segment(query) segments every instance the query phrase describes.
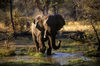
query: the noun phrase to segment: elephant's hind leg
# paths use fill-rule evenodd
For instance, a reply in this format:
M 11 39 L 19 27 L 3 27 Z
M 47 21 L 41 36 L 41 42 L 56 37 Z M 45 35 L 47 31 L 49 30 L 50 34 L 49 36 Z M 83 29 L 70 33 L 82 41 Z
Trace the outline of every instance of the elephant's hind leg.
M 50 43 L 50 39 L 48 42 L 48 44 L 47 55 L 51 55 L 52 47 Z

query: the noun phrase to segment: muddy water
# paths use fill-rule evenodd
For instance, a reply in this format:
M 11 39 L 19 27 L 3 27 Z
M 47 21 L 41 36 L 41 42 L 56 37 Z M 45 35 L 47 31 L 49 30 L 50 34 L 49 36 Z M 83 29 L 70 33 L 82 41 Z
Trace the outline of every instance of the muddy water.
M 57 53 L 53 54 L 51 56 L 41 57 L 42 58 L 31 56 L 26 56 L 28 55 L 22 56 L 18 56 L 20 55 L 9 57 L 5 57 L 1 59 L 0 60 L 1 64 L 3 62 L 7 62 L 11 61 L 16 62 L 20 61 L 27 62 L 42 62 L 40 61 L 44 62 L 48 62 L 53 64 L 57 63 L 55 64 L 63 65 L 68 64 L 68 60 L 73 59 L 81 58 L 82 59 L 85 61 L 89 61 L 90 59 L 81 55 L 73 53 L 74 54 L 68 53 Z
M 52 64 L 56 64 L 63 65 L 69 64 L 68 61 L 68 60 L 81 58 L 82 59 L 85 61 L 88 61 L 92 59 L 85 57 L 81 54 L 77 53 L 67 53 L 53 52 L 55 53 L 50 56 L 40 57 L 42 58 L 31 56 L 26 55 L 22 56 L 19 55 L 13 56 L 0 58 L 0 63 L 13 61 L 14 62 L 22 61 L 25 62 L 30 62 L 28 63 L 33 62 L 48 62 Z M 21 47 L 32 46 L 33 48 L 33 46 L 32 42 L 34 41 L 31 41 L 27 40 L 29 41 L 22 40 L 24 41 L 20 40 L 16 40 L 15 43 L 14 41 L 16 49 L 19 49 L 20 47 L 23 48 Z

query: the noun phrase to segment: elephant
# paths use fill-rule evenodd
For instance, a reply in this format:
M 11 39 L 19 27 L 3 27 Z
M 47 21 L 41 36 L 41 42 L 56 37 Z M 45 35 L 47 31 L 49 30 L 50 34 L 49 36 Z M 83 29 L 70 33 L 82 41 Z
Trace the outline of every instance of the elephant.
M 35 42 L 36 47 L 36 51 L 39 51 L 39 48 L 41 52 L 45 52 L 46 48 L 45 44 L 43 43 L 46 41 L 48 41 L 48 44 L 47 55 L 51 55 L 52 48 L 56 50 L 60 48 L 61 40 L 58 41 L 58 46 L 56 46 L 55 41 L 57 32 L 64 26 L 62 25 L 66 25 L 65 24 L 64 18 L 60 15 L 59 14 L 55 15 L 43 16 L 38 16 L 34 21 L 34 25 L 36 26 L 32 27 L 32 30 L 34 30 L 32 33 L 34 42 Z

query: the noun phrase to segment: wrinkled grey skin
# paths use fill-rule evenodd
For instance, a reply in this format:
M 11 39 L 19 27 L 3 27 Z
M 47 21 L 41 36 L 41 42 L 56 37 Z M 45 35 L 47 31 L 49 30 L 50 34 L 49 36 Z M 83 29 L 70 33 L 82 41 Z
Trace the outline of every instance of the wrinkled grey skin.
M 36 47 L 36 51 L 39 51 L 39 47 L 41 52 L 45 52 L 45 47 L 46 49 L 44 42 L 48 40 L 48 44 L 47 55 L 51 55 L 52 48 L 56 50 L 60 48 L 61 41 L 59 39 L 58 44 L 58 46 L 56 46 L 55 41 L 57 32 L 63 27 L 64 24 L 65 26 L 65 22 L 61 15 L 52 15 L 47 17 L 43 17 L 39 16 L 40 17 L 36 18 L 33 24 L 36 26 L 32 27 L 33 32 L 32 33 L 33 39 L 35 43 Z

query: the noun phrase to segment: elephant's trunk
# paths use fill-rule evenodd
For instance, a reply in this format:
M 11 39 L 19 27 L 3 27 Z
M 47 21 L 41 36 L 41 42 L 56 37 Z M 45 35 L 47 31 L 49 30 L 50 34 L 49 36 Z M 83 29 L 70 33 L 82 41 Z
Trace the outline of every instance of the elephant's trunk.
M 61 40 L 58 41 L 58 46 L 56 46 L 55 40 L 55 36 L 51 36 L 53 37 L 49 37 L 50 43 L 52 48 L 56 50 L 60 48 L 61 42 Z
M 61 40 L 58 41 L 58 46 L 55 45 L 57 44 L 54 44 L 52 45 L 53 49 L 57 50 L 58 49 L 59 49 L 61 44 Z

